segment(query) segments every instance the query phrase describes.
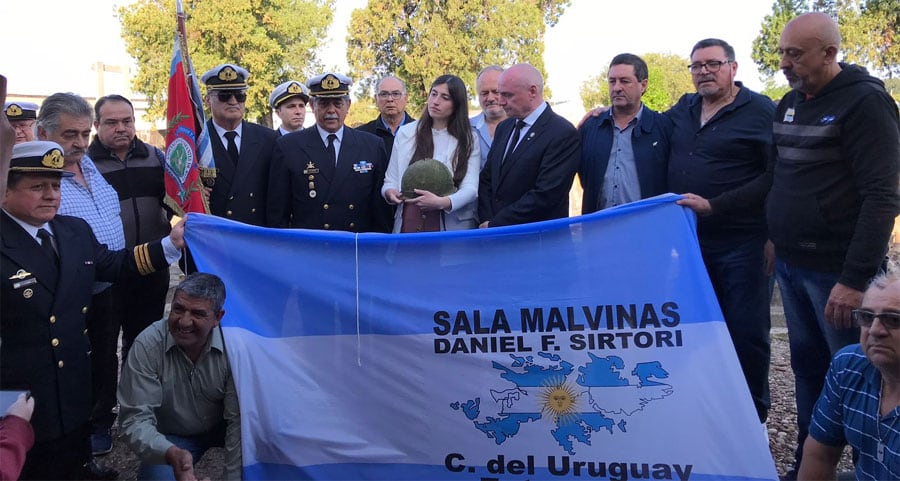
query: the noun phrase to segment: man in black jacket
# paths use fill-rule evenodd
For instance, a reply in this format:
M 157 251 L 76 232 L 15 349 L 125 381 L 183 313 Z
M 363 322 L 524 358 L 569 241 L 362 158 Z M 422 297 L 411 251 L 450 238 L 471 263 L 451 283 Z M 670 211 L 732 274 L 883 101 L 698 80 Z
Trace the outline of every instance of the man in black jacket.
M 131 101 L 120 95 L 110 95 L 98 99 L 94 106 L 96 134 L 88 149 L 88 155 L 106 180 L 118 194 L 126 249 L 133 249 L 136 245 L 158 239 L 170 232 L 169 215 L 165 207 L 164 154 L 155 147 L 145 143 L 136 137 L 134 113 Z M 114 308 L 109 310 L 108 326 L 94 335 L 96 341 L 93 346 L 95 407 L 93 416 L 94 430 L 92 437 L 93 451 L 95 455 L 108 453 L 113 448 L 110 430 L 116 415 L 110 411 L 116 404 L 116 391 L 118 375 L 118 341 L 120 326 L 123 332 L 122 353 L 123 362 L 135 337 L 145 328 L 163 316 L 169 283 L 169 272 L 164 269 L 145 276 L 119 280 L 112 287 L 112 301 Z
M 851 322 L 851 310 L 860 307 L 866 285 L 883 263 L 895 217 L 900 209 L 898 183 L 900 168 L 900 130 L 897 107 L 880 82 L 860 67 L 837 62 L 841 39 L 838 27 L 825 13 L 804 14 L 789 22 L 782 33 L 779 48 L 782 70 L 793 90 L 782 99 L 774 117 L 774 130 L 777 152 L 773 184 L 767 203 L 768 230 L 776 251 L 776 273 L 782 295 L 790 339 L 792 366 L 795 375 L 798 430 L 796 466 L 799 466 L 814 404 L 822 389 L 829 362 L 836 351 L 859 340 L 859 331 Z
M 391 156 L 395 135 L 399 127 L 416 120 L 405 111 L 408 98 L 405 85 L 399 78 L 392 76 L 386 76 L 378 81 L 376 88 L 375 101 L 380 114 L 377 118 L 358 127 L 359 130 L 375 134 L 383 140 L 387 157 Z

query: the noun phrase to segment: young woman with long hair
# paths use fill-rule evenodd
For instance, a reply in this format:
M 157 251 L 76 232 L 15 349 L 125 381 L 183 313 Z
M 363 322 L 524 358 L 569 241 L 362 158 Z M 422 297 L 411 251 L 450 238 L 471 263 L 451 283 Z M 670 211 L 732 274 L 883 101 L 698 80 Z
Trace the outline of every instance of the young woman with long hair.
M 477 195 L 480 166 L 479 144 L 475 142 L 468 116 L 468 99 L 464 82 L 458 77 L 451 75 L 441 75 L 431 85 L 427 102 L 420 119 L 398 129 L 384 184 L 381 192 L 387 202 L 397 206 L 393 232 L 409 232 L 468 229 L 477 227 Z M 430 158 L 436 159 L 447 166 L 452 176 L 456 192 L 445 196 L 440 196 L 426 190 L 415 190 L 416 198 L 405 198 L 400 191 L 400 185 L 403 175 L 411 163 Z

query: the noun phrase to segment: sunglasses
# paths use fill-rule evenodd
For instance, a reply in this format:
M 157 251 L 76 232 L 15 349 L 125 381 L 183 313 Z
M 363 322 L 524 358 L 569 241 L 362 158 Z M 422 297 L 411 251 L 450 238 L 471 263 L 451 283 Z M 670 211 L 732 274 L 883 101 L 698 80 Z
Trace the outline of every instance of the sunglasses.
M 900 326 L 900 313 L 890 312 L 884 312 L 877 314 L 871 311 L 863 309 L 856 309 L 851 312 L 852 319 L 858 326 L 863 327 L 870 328 L 876 318 L 880 319 L 882 325 L 889 330 L 897 330 Z
M 227 102 L 233 97 L 239 102 L 245 102 L 247 97 L 246 92 L 225 91 L 221 91 L 216 93 L 217 99 L 221 102 Z

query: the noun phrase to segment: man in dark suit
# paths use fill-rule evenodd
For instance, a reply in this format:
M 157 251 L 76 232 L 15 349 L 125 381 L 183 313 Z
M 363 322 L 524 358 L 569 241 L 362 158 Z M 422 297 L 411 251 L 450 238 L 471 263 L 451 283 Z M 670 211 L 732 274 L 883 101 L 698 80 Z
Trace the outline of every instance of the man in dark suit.
M 213 116 L 207 123 L 217 173 L 209 197 L 210 210 L 212 214 L 253 225 L 265 225 L 267 189 L 272 154 L 277 135 L 275 131 L 260 125 L 244 121 L 248 71 L 234 64 L 222 64 L 204 73 L 202 79 L 207 87 L 206 102 Z
M 283 136 L 277 142 L 270 179 L 268 205 L 268 226 L 363 232 L 390 232 L 393 224 L 390 207 L 380 195 L 387 164 L 383 141 L 371 134 L 344 126 L 344 121 L 350 107 L 349 88 L 351 81 L 347 76 L 327 72 L 310 80 L 308 84 L 317 126 Z
M 509 118 L 498 125 L 485 167 L 481 173 L 478 197 L 480 228 L 528 223 L 568 216 L 568 194 L 580 161 L 580 146 L 578 133 L 572 124 L 552 111 L 543 98 L 543 78 L 539 71 L 529 64 L 517 64 L 504 71 L 499 80 L 500 102 Z
M 583 190 L 582 215 L 607 208 L 665 193 L 669 152 L 669 139 L 672 129 L 669 119 L 644 105 L 641 100 L 648 83 L 648 66 L 639 56 L 625 53 L 614 57 L 609 66 L 608 79 L 611 108 L 599 117 L 589 117 L 578 130 L 581 136 L 581 163 L 578 173 Z
M 111 251 L 97 241 L 90 226 L 80 218 L 57 215 L 60 202 L 60 180 L 63 175 L 63 149 L 55 142 L 37 141 L 15 145 L 0 217 L 0 340 L 0 390 L 30 390 L 36 400 L 33 420 L 36 442 L 27 457 L 20 479 L 92 479 L 117 473 L 101 473 L 91 459 L 89 420 L 92 406 L 90 344 L 85 321 L 94 280 L 113 281 L 121 275 L 145 275 L 164 268 L 179 257 L 183 242 L 183 222 L 175 227 L 169 237 L 152 243 L 138 245 L 133 250 Z

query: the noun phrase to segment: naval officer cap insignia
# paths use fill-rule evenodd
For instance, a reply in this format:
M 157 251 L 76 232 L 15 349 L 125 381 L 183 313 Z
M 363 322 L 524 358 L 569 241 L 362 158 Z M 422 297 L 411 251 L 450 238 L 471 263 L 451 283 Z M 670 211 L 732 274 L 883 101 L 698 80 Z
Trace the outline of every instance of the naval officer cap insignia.
M 305 85 L 299 82 L 291 80 L 278 85 L 273 91 L 269 98 L 269 103 L 271 108 L 274 109 L 278 108 L 282 103 L 293 97 L 298 97 L 302 99 L 304 103 L 309 102 L 309 90 Z
M 249 72 L 243 68 L 233 64 L 221 64 L 209 70 L 202 75 L 201 79 L 206 85 L 208 90 L 242 90 L 247 88 L 247 83 L 249 76 Z
M 315 97 L 342 97 L 349 94 L 349 88 L 352 83 L 350 78 L 340 74 L 328 72 L 317 76 L 309 80 L 307 84 L 310 92 L 310 96 Z
M 13 149 L 13 153 L 10 165 L 10 172 L 35 173 L 53 173 L 60 174 L 65 177 L 73 176 L 71 172 L 63 170 L 64 160 L 63 150 L 57 143 L 49 141 L 32 141 L 14 145 Z
M 9 120 L 23 120 L 36 119 L 37 115 L 38 105 L 30 102 L 6 102 L 4 106 L 4 112 Z

